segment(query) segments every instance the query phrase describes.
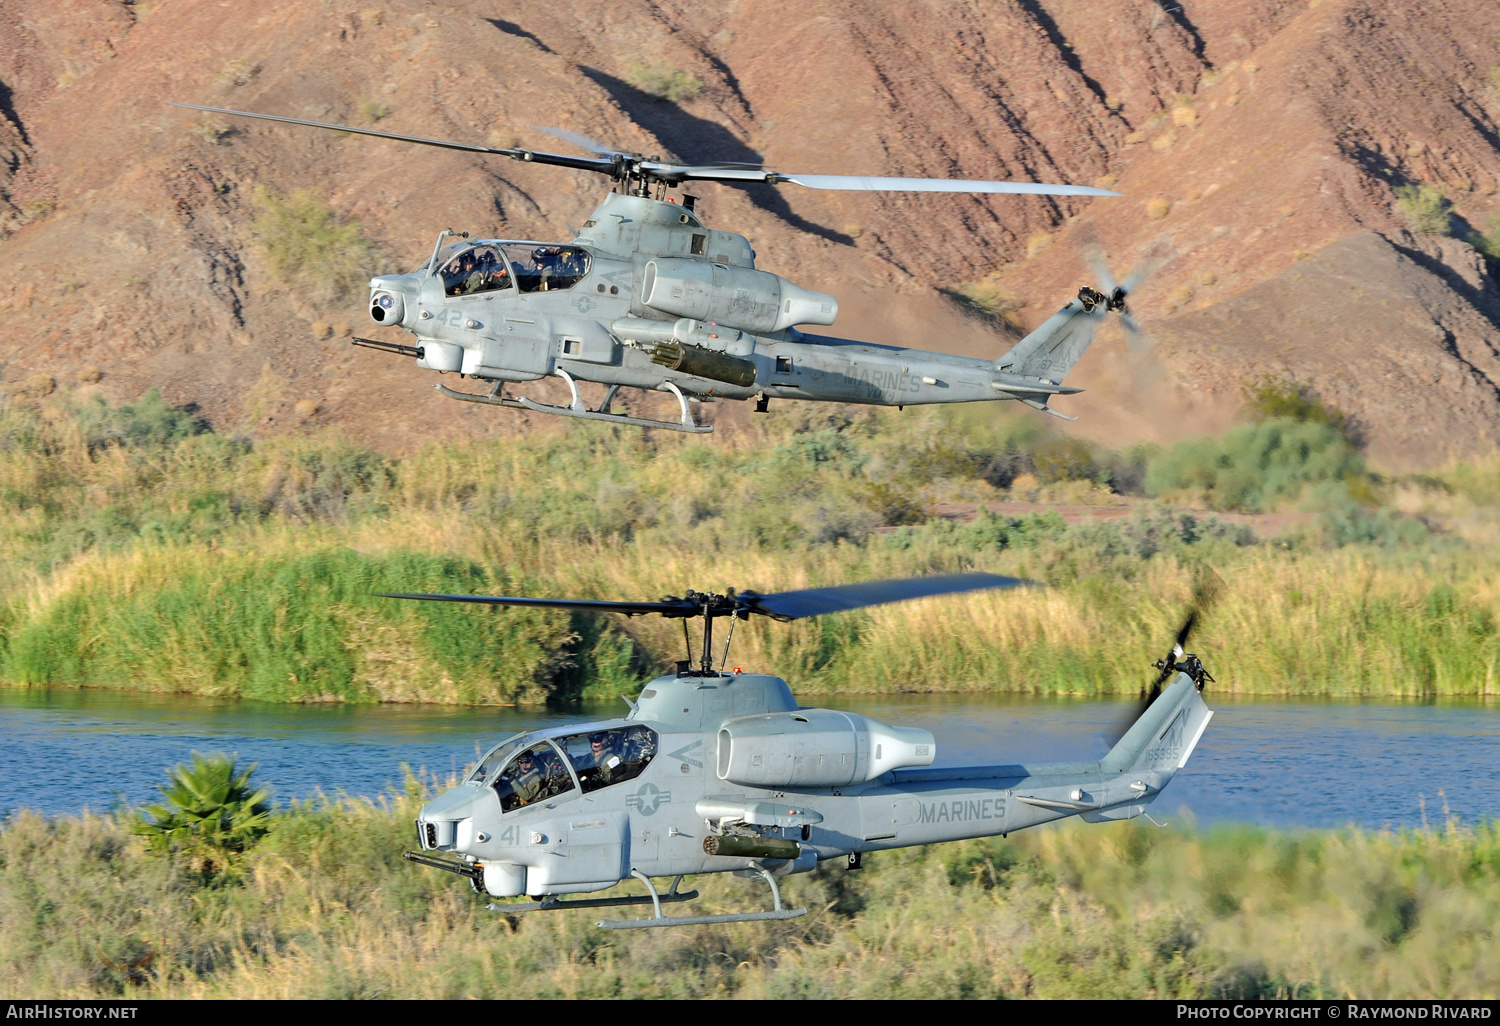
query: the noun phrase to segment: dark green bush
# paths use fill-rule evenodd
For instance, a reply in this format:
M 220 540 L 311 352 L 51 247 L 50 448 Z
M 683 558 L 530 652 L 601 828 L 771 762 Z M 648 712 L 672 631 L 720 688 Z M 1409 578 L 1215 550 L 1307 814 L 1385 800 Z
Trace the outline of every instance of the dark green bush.
M 1325 482 L 1342 482 L 1359 486 L 1369 479 L 1362 459 L 1342 432 L 1328 424 L 1287 418 L 1274 418 L 1235 428 L 1219 439 L 1203 439 L 1179 444 L 1151 463 L 1144 483 L 1148 494 L 1158 496 L 1186 495 L 1200 498 L 1213 509 L 1265 511 L 1297 500 L 1309 486 Z

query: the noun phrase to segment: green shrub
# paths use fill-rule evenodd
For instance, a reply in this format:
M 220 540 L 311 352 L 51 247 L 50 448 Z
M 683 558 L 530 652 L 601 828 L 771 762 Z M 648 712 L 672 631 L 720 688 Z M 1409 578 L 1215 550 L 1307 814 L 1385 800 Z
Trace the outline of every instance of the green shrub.
M 1275 418 L 1233 429 L 1220 439 L 1204 439 L 1180 443 L 1150 464 L 1145 483 L 1148 494 L 1159 496 L 1182 494 L 1198 496 L 1212 509 L 1264 512 L 1297 499 L 1308 486 L 1326 481 L 1357 482 L 1367 479 L 1363 461 L 1343 433 L 1326 424 L 1283 418 Z
M 190 410 L 169 406 L 157 387 L 147 391 L 137 403 L 116 408 L 110 406 L 104 397 L 97 395 L 75 412 L 74 418 L 92 451 L 114 443 L 128 448 L 148 450 L 174 447 L 181 440 L 209 432 L 209 425 Z
M 254 196 L 261 213 L 254 219 L 254 229 L 272 273 L 286 284 L 304 289 L 316 301 L 329 302 L 357 290 L 370 276 L 374 255 L 372 245 L 362 236 L 362 227 L 357 220 L 342 220 L 322 199 L 303 189 L 283 197 L 261 187 Z
M 1396 204 L 1414 231 L 1427 234 L 1446 234 L 1450 231 L 1452 206 L 1439 187 L 1428 184 L 1410 184 L 1396 187 Z
M 942 290 L 946 296 L 967 311 L 989 320 L 1002 323 L 1011 330 L 1021 330 L 1024 326 L 1020 311 L 1025 304 L 1011 295 L 1000 282 L 1000 272 L 992 272 L 981 279 L 961 284 L 955 288 Z
M 701 92 L 703 85 L 702 81 L 684 70 L 676 68 L 665 62 L 652 62 L 647 64 L 633 63 L 628 70 L 627 79 L 634 87 L 652 96 L 676 102 L 680 102 L 693 98 Z
M 863 489 L 862 498 L 866 506 L 879 518 L 882 525 L 889 527 L 924 523 L 931 515 L 929 508 L 918 492 L 895 482 L 877 482 L 869 482 Z
M 246 85 L 255 79 L 262 70 L 260 66 L 246 58 L 240 57 L 229 60 L 223 67 L 216 77 L 216 83 L 222 88 L 227 90 Z
M 1477 231 L 1470 232 L 1467 240 L 1485 259 L 1492 275 L 1500 273 L 1500 215 L 1491 215 L 1486 218 L 1486 231 L 1482 233 Z
M 372 125 L 389 115 L 393 108 L 388 104 L 377 99 L 366 99 L 360 102 L 358 111 L 361 121 L 366 124 Z
M 1245 384 L 1242 389 L 1247 413 L 1252 421 L 1259 422 L 1275 419 L 1287 419 L 1325 425 L 1333 429 L 1354 444 L 1358 444 L 1348 417 L 1345 413 L 1331 406 L 1314 394 L 1309 386 L 1289 379 L 1267 376 Z

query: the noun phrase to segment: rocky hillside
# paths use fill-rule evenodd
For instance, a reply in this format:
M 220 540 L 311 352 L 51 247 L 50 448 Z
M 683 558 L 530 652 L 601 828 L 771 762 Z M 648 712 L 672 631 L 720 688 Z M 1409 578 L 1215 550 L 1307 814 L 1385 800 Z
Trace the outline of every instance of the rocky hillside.
M 795 188 L 696 188 L 710 223 L 749 234 L 765 267 L 842 297 L 841 334 L 980 354 L 1004 351 L 1002 324 L 1035 325 L 1089 278 L 1080 251 L 1096 238 L 1121 273 L 1153 253 L 1172 255 L 1133 304 L 1156 342 L 1154 365 L 1128 359 L 1122 335 L 1109 333 L 1078 371 L 1089 393 L 1060 403 L 1093 435 L 1169 439 L 1229 422 L 1243 381 L 1269 373 L 1302 379 L 1357 418 L 1378 461 L 1409 467 L 1492 450 L 1500 433 L 1500 290 L 1470 234 L 1500 238 L 1500 10 L 1490 1 L 1274 0 L 932 0 L 895 5 L 865 0 L 697 4 L 666 0 L 499 8 L 486 3 L 84 0 L 59 6 L 0 0 L 0 381 L 17 402 L 97 392 L 128 401 L 153 384 L 225 427 L 277 432 L 322 419 L 388 449 L 451 433 L 506 433 L 528 426 L 516 414 L 443 401 L 409 363 L 347 346 L 347 331 L 365 332 L 362 278 L 422 263 L 441 227 L 515 237 L 566 238 L 604 188 L 592 175 L 355 137 L 199 115 L 163 104 L 170 98 L 496 145 L 565 148 L 531 126 L 553 125 L 638 150 L 690 159 L 755 161 L 806 172 L 1018 178 L 1110 184 L 1126 198 L 1102 201 L 819 193 Z M 332 258 L 295 276 L 285 271 L 299 233 L 333 241 Z

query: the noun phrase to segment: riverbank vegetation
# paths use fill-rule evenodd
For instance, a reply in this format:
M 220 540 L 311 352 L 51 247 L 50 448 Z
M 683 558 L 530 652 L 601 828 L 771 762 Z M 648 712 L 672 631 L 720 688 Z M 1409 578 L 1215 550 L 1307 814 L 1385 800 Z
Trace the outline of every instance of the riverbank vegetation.
M 802 920 L 618 933 L 596 929 L 597 910 L 504 915 L 455 877 L 401 862 L 425 787 L 409 780 L 407 792 L 377 799 L 293 804 L 270 815 L 264 837 L 226 870 L 187 845 L 169 857 L 136 833 L 137 813 L 52 819 L 21 812 L 0 823 L 0 988 L 11 998 L 143 998 L 908 997 L 1104 997 L 1497 998 L 1500 982 L 1500 832 L 1493 823 L 1411 831 L 1276 832 L 1250 828 L 1164 829 L 1134 823 L 1040 828 L 1001 838 L 874 854 L 857 873 L 833 863 L 782 882 L 788 900 L 811 910 Z M 765 885 L 723 875 L 694 879 L 703 896 L 687 909 L 715 912 L 766 907 Z
M 753 622 L 737 628 L 729 663 L 786 675 L 799 693 L 928 691 L 1132 694 L 1181 618 L 1196 562 L 1212 564 L 1229 586 L 1195 643 L 1225 691 L 1250 694 L 1409 696 L 1498 694 L 1500 463 L 1461 465 L 1427 476 L 1379 476 L 1366 466 L 1349 422 L 1294 386 L 1268 382 L 1248 393 L 1252 422 L 1223 436 L 1164 450 L 1112 451 L 1052 433 L 1044 418 L 980 409 L 894 411 L 805 407 L 708 439 L 587 424 L 502 440 L 438 443 L 400 459 L 372 452 L 328 430 L 253 441 L 211 428 L 153 393 L 120 408 L 96 402 L 0 408 L 0 680 L 13 684 L 197 693 L 287 701 L 505 703 L 615 698 L 684 655 L 680 624 L 380 599 L 380 591 L 480 592 L 627 599 L 732 587 L 770 591 L 911 574 L 981 570 L 1035 578 L 1048 588 L 920 602 L 786 625 Z M 983 507 L 1006 502 L 1128 505 L 1128 516 L 1067 522 L 1055 512 L 993 513 Z M 1244 512 L 1296 510 L 1285 529 L 1246 526 Z M 971 520 L 938 514 L 978 508 Z

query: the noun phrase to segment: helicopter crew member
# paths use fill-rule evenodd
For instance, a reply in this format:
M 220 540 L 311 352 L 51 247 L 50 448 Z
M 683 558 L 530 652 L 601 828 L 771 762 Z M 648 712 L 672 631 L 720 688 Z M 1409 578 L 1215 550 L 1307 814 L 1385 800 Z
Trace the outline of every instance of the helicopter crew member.
M 559 756 L 549 749 L 540 749 L 539 754 L 540 769 L 544 775 L 541 798 L 550 798 L 572 789 L 573 783 Z
M 599 786 L 604 786 L 624 778 L 624 763 L 614 744 L 615 738 L 609 733 L 595 733 L 590 736 L 590 747 L 593 758 L 594 776 Z
M 489 277 L 488 269 L 476 259 L 472 251 L 464 256 L 461 272 L 462 280 L 458 290 L 459 294 L 463 295 L 474 294 L 484 289 Z
M 481 250 L 477 256 L 466 256 L 468 272 L 459 289 L 460 294 L 467 295 L 504 287 L 508 284 L 506 280 L 507 272 L 503 264 L 498 261 L 493 250 Z
M 533 753 L 529 751 L 521 753 L 517 758 L 511 777 L 512 789 L 518 803 L 524 805 L 533 803 L 542 793 L 544 780 L 540 769 L 536 767 Z

